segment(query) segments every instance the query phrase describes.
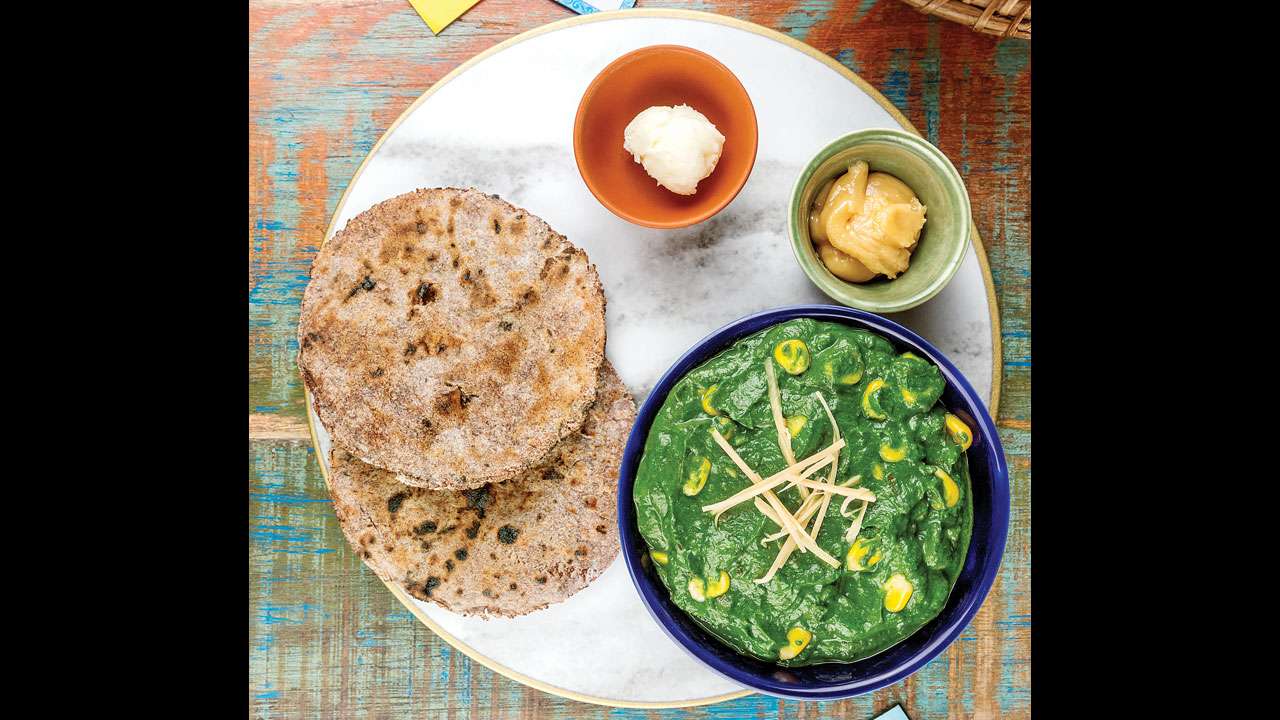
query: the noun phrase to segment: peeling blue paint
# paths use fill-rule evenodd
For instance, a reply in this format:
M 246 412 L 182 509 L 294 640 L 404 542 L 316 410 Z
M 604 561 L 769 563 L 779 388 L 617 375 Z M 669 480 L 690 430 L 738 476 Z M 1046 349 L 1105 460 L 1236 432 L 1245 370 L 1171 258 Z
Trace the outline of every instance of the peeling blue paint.
M 780 22 L 781 28 L 789 35 L 799 40 L 806 39 L 812 27 L 828 18 L 833 5 L 833 0 L 799 0 L 796 8 L 783 16 Z
M 856 59 L 856 52 L 854 48 L 841 49 L 835 56 L 835 59 L 856 74 L 860 72 L 858 63 Z
M 906 115 L 908 111 L 908 104 L 911 81 L 909 70 L 910 58 L 910 51 L 902 48 L 895 48 L 891 53 L 888 72 L 880 88 L 881 92 L 900 110 Z

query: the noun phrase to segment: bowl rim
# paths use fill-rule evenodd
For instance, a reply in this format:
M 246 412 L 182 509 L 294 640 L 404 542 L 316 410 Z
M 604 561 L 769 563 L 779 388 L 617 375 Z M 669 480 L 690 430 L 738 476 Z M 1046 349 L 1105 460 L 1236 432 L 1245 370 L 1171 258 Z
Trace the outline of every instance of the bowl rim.
M 963 178 L 945 153 L 919 135 L 899 128 L 877 127 L 858 130 L 843 134 L 826 143 L 811 159 L 796 177 L 788 204 L 787 224 L 794 255 L 803 272 L 815 286 L 831 299 L 849 307 L 877 313 L 901 312 L 916 307 L 933 298 L 949 284 L 963 263 L 974 234 L 971 203 Z M 904 298 L 881 302 L 855 297 L 844 288 L 851 284 L 831 274 L 813 250 L 807 227 L 797 227 L 798 206 L 805 187 L 815 171 L 829 156 L 865 142 L 874 140 L 889 141 L 917 155 L 936 168 L 949 184 L 954 184 L 959 190 L 960 203 L 958 223 L 963 229 L 964 236 L 947 258 L 941 272 L 924 288 Z
M 759 137 L 758 117 L 751 96 L 735 73 L 712 55 L 692 47 L 671 43 L 661 43 L 641 47 L 618 56 L 602 68 L 591 81 L 582 94 L 575 114 L 572 136 L 575 164 L 584 183 L 597 201 L 617 217 L 637 225 L 659 229 L 677 229 L 691 226 L 705 221 L 720 212 L 738 196 L 750 178 L 758 155 Z M 639 56 L 659 52 L 679 52 L 691 55 L 720 68 L 731 78 L 746 100 L 749 113 L 752 143 L 746 169 L 741 179 L 723 199 L 710 209 L 682 220 L 665 222 L 649 220 L 627 212 L 608 199 L 597 189 L 584 165 L 583 129 L 588 101 L 593 97 L 606 77 L 612 75 L 616 67 Z
M 894 684 L 915 673 L 956 640 L 979 610 L 991 590 L 1003 559 L 1010 516 L 1010 493 L 1007 462 L 995 424 L 978 394 L 951 361 L 923 337 L 893 321 L 856 308 L 832 305 L 806 304 L 768 309 L 739 318 L 711 332 L 678 358 L 657 382 L 641 406 L 625 446 L 619 472 L 617 512 L 621 550 L 631 580 L 651 617 L 676 644 L 711 670 L 737 684 L 771 696 L 800 700 L 832 700 L 860 695 Z M 862 327 L 913 348 L 938 366 L 947 382 L 961 394 L 965 407 L 979 427 L 994 489 L 990 533 L 983 539 L 990 551 L 984 564 L 975 569 L 979 576 L 973 590 L 943 627 L 938 628 L 928 642 L 905 661 L 877 675 L 842 683 L 803 687 L 752 674 L 720 660 L 689 635 L 661 603 L 659 593 L 669 593 L 659 581 L 650 580 L 640 564 L 640 549 L 632 540 L 639 535 L 633 496 L 634 481 L 653 419 L 674 385 L 695 367 L 743 337 L 776 324 L 798 318 L 809 318 Z M 977 538 L 970 537 L 969 552 L 975 552 Z

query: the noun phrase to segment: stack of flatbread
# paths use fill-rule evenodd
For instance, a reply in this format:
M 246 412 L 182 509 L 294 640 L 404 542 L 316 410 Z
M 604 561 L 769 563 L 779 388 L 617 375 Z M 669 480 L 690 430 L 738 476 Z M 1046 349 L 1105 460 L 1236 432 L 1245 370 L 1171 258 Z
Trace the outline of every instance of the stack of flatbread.
M 565 599 L 595 579 L 617 555 L 616 486 L 623 447 L 635 418 L 635 403 L 605 357 L 605 300 L 597 273 L 585 254 L 537 217 L 479 190 L 422 189 L 386 200 L 353 218 L 317 255 L 303 300 L 299 328 L 299 365 L 320 419 L 333 441 L 328 486 L 344 533 L 370 569 L 417 597 L 466 614 L 516 616 Z

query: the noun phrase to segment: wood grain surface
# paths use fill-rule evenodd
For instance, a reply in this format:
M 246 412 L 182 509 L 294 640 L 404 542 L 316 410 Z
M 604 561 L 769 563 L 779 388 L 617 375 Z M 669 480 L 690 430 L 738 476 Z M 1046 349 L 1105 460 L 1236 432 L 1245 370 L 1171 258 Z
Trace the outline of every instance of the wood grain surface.
M 691 710 L 620 710 L 560 699 L 497 675 L 444 643 L 405 609 L 349 549 L 336 522 L 306 429 L 303 391 L 295 364 L 297 311 L 311 263 L 340 194 L 375 141 L 409 104 L 456 65 L 512 35 L 574 14 L 551 0 L 484 0 L 436 37 L 405 0 L 250 0 L 248 270 L 249 312 L 249 714 L 251 718 L 516 718 L 692 717 L 868 718 L 898 703 L 913 720 L 948 717 L 1023 718 L 1030 716 L 1030 45 L 1023 40 L 994 38 L 915 11 L 896 0 L 694 0 L 690 2 L 639 0 L 640 7 L 677 7 L 716 12 L 774 28 L 823 50 L 878 88 L 957 164 L 971 194 L 974 218 L 986 245 L 1001 312 L 1004 378 L 997 420 L 1011 467 L 1012 521 L 1002 572 L 978 616 L 949 650 L 906 681 L 867 696 L 839 702 L 798 703 L 758 695 Z

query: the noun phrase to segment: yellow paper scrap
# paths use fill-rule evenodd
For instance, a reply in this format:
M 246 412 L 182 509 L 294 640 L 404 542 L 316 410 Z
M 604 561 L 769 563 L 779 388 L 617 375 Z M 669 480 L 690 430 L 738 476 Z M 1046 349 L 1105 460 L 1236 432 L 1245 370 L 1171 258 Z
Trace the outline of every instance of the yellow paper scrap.
M 480 0 L 409 0 L 410 3 L 427 24 L 434 34 L 437 34 Z

